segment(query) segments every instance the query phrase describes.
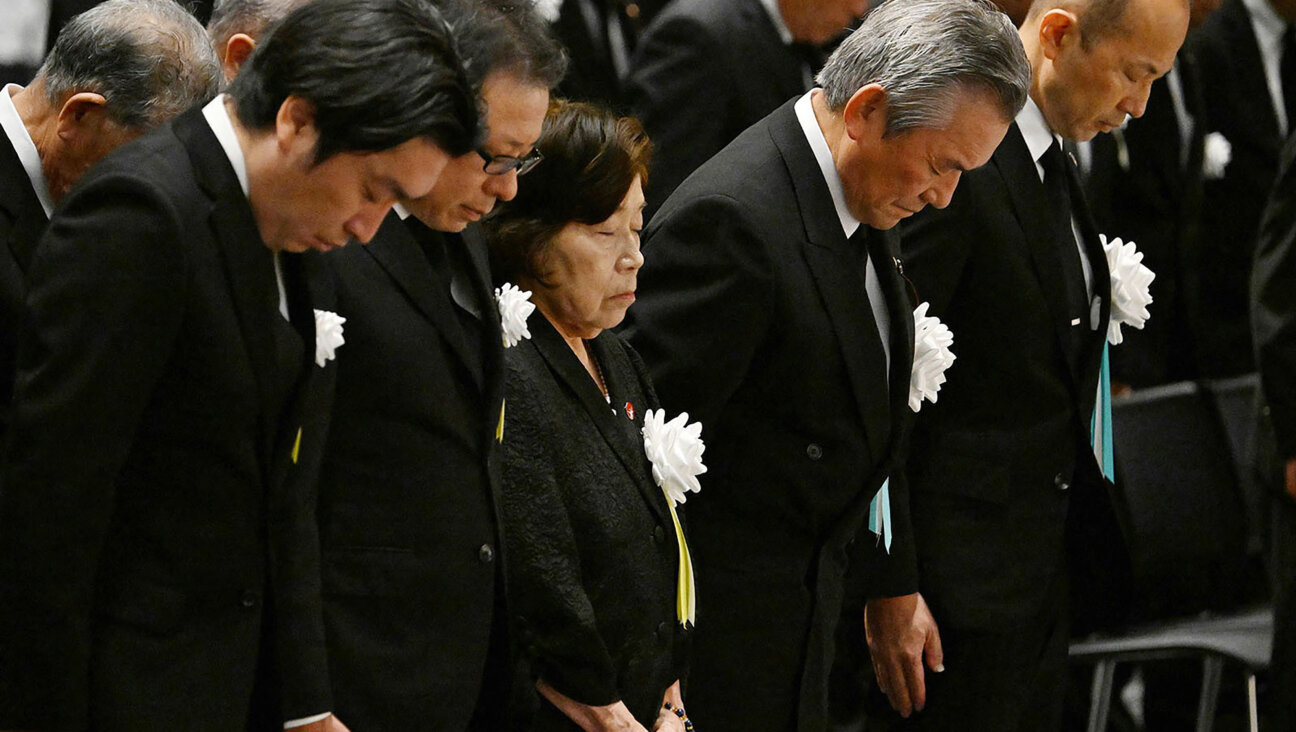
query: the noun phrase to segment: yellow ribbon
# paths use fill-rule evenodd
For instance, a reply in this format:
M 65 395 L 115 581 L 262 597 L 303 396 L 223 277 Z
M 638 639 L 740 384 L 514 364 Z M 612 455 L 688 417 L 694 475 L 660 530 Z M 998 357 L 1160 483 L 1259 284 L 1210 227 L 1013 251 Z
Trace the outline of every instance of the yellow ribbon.
M 296 436 L 294 445 L 291 454 L 291 459 L 293 464 L 298 464 L 299 452 L 301 444 L 302 434 L 302 430 L 299 426 Z
M 676 533 L 678 549 L 677 616 L 680 623 L 686 628 L 691 625 L 696 625 L 696 617 L 695 586 L 691 558 L 682 527 L 673 501 L 668 495 L 667 500 Z
M 505 401 L 501 400 L 501 409 L 496 431 L 496 436 L 497 442 L 502 443 L 504 426 L 505 410 Z

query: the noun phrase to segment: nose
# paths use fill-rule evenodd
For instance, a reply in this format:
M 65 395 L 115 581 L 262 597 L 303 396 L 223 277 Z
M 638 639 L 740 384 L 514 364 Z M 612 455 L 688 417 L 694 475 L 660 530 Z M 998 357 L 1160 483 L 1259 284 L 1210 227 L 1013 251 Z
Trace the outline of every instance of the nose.
M 344 228 L 349 237 L 361 243 L 368 243 L 373 237 L 388 213 L 392 209 L 389 201 L 386 205 L 368 205 L 355 215 L 346 221 Z
M 948 206 L 955 191 L 961 175 L 961 171 L 954 170 L 936 178 L 928 189 L 919 197 L 923 202 L 936 208 L 942 209 Z
M 1132 94 L 1124 99 L 1118 109 L 1128 115 L 1135 118 L 1142 117 L 1146 110 L 1146 106 L 1150 95 L 1150 83 L 1144 84 Z
M 631 271 L 636 271 L 642 267 L 644 262 L 644 258 L 641 251 L 639 238 L 638 234 L 634 234 L 632 247 L 630 251 L 621 257 L 620 263 L 623 269 Z
M 499 175 L 489 175 L 484 186 L 485 192 L 501 201 L 510 201 L 516 196 L 518 189 L 518 176 L 515 170 Z

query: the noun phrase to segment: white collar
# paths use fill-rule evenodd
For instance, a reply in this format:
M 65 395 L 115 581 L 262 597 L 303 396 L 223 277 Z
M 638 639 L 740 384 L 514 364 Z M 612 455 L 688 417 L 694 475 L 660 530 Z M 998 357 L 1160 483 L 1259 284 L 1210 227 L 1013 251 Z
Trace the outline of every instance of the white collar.
M 393 210 L 397 215 L 401 221 L 403 221 L 409 218 L 412 213 L 401 204 L 399 201 L 393 204 Z
M 13 103 L 11 95 L 24 88 L 16 84 L 7 84 L 0 91 L 0 126 L 9 140 L 27 175 L 34 191 L 43 209 L 47 219 L 53 214 L 53 203 L 38 151 Z
M 778 0 L 759 0 L 767 12 L 779 36 L 785 45 L 792 44 L 795 40 L 793 34 L 787 26 L 785 21 L 778 6 Z
M 225 104 L 227 94 L 220 94 L 203 107 L 203 114 L 233 168 L 245 197 L 249 195 L 249 185 L 245 157 Z
M 1015 120 L 1032 156 L 1032 160 L 1038 161 L 1047 150 L 1051 144 L 1059 139 L 1050 128 L 1041 110 L 1033 99 L 1028 96 L 1026 103 L 1017 116 Z
M 1288 24 L 1273 8 L 1268 0 L 1241 0 L 1252 19 L 1254 27 L 1259 35 L 1262 31 L 1271 41 L 1275 39 L 1280 42 Z
M 853 235 L 861 223 L 847 208 L 841 179 L 825 137 L 817 121 L 811 102 L 812 90 L 797 100 L 794 107 L 798 120 L 826 182 L 844 233 L 847 238 Z

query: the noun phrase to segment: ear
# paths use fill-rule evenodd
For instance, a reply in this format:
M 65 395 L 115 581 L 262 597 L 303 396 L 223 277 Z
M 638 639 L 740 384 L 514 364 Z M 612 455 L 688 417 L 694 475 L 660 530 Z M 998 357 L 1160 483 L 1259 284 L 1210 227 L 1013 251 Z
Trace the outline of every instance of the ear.
M 277 146 L 281 154 L 290 158 L 306 160 L 308 167 L 313 165 L 319 134 L 315 124 L 315 110 L 313 104 L 304 98 L 290 94 L 282 103 L 277 113 L 275 123 L 275 137 Z
M 861 88 L 848 100 L 843 110 L 843 115 L 846 132 L 852 140 L 870 137 L 880 139 L 886 131 L 887 109 L 887 92 L 878 84 L 874 83 Z
M 74 142 L 83 137 L 95 134 L 109 119 L 106 107 L 106 100 L 102 95 L 91 92 L 79 92 L 71 95 L 63 104 L 59 111 L 57 122 L 57 133 L 60 139 L 66 142 Z
M 1041 50 L 1044 56 L 1051 61 L 1055 59 L 1065 46 L 1079 41 L 1079 28 L 1078 17 L 1072 12 L 1058 8 L 1054 8 L 1043 15 L 1039 22 L 1039 42 Z
M 222 59 L 222 69 L 227 82 L 232 81 L 245 61 L 250 56 L 256 45 L 256 41 L 246 34 L 236 33 L 230 37 L 226 44 Z

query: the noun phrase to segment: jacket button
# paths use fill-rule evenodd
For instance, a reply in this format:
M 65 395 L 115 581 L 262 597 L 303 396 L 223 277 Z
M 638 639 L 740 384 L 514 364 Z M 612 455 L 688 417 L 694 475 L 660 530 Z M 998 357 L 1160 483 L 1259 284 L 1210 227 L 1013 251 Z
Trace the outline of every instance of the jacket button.
M 479 550 L 478 556 L 480 561 L 487 564 L 493 562 L 495 554 L 493 547 L 488 544 L 483 544 Z
M 1058 490 L 1065 491 L 1069 489 L 1070 485 L 1064 478 L 1062 474 L 1060 473 L 1055 476 L 1054 483 Z
M 243 591 L 240 601 L 241 606 L 245 608 L 253 608 L 257 603 L 257 594 L 251 590 Z
M 665 543 L 666 535 L 665 529 L 660 525 L 655 527 L 653 534 L 655 542 L 660 545 Z
M 820 460 L 824 452 L 818 444 L 812 443 L 806 447 L 806 454 L 809 459 L 814 460 Z

